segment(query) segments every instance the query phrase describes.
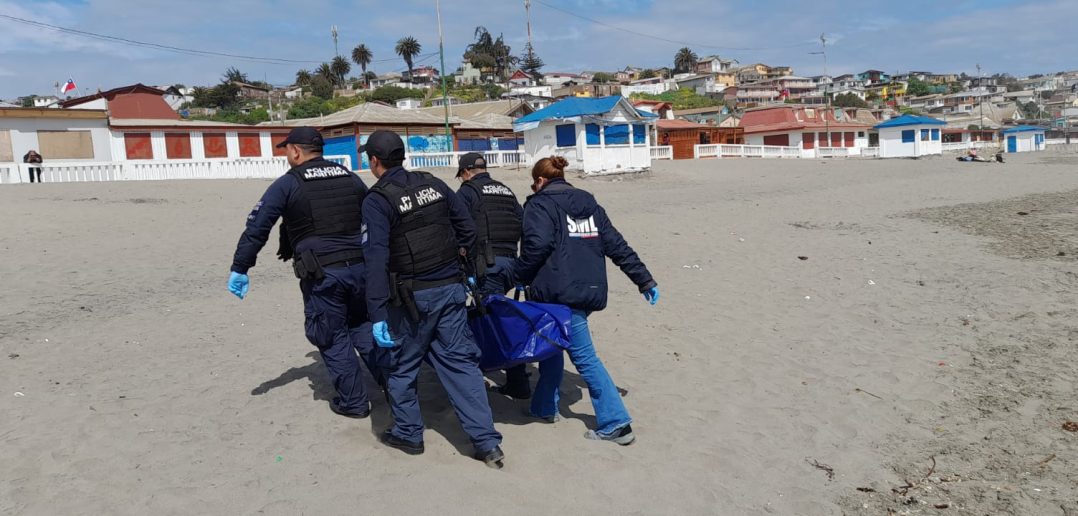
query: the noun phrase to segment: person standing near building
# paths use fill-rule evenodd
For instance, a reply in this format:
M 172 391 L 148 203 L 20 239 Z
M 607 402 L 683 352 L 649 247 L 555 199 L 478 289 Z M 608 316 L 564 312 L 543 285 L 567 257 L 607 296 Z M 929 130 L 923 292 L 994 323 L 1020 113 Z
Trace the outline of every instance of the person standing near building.
M 507 285 L 528 285 L 529 300 L 546 303 L 562 304 L 572 308 L 570 347 L 565 351 L 587 385 L 597 422 L 597 429 L 588 431 L 585 437 L 628 445 L 635 441 L 630 416 L 612 379 L 595 352 L 587 320 L 589 314 L 606 308 L 608 292 L 605 257 L 609 257 L 632 281 L 650 304 L 658 303 L 659 291 L 651 273 L 613 225 L 604 210 L 591 194 L 568 183 L 564 178 L 565 158 L 554 156 L 539 160 L 532 169 L 534 195 L 529 197 L 524 206 L 523 235 L 520 256 L 507 267 L 489 275 L 482 289 L 483 293 L 504 291 Z M 539 379 L 532 396 L 530 415 L 552 423 L 558 419 L 559 390 L 564 370 L 563 353 L 539 363 Z
M 336 393 L 329 406 L 334 413 L 351 418 L 364 418 L 370 414 L 370 406 L 363 375 L 356 352 L 360 353 L 375 379 L 381 384 L 380 375 L 371 356 L 374 348 L 366 311 L 361 226 L 361 207 L 368 190 L 360 178 L 346 168 L 323 158 L 323 138 L 315 128 L 299 127 L 291 131 L 285 140 L 276 146 L 286 148 L 286 157 L 291 169 L 273 182 L 251 212 L 235 253 L 228 283 L 229 291 L 241 299 L 246 297 L 249 287 L 248 270 L 255 265 L 257 255 L 266 243 L 277 220 L 283 217 L 278 257 L 286 261 L 291 259 L 303 294 L 306 337 L 319 351 Z
M 485 157 L 479 153 L 468 153 L 461 157 L 458 167 L 457 178 L 463 182 L 457 194 L 468 209 L 477 226 L 477 238 L 473 255 L 478 281 L 482 281 L 488 272 L 507 266 L 517 255 L 523 210 L 513 191 L 507 186 L 493 179 L 487 171 Z M 528 399 L 532 395 L 525 364 L 521 364 L 506 370 L 506 384 L 494 388 L 495 392 L 517 399 Z
M 29 164 L 35 164 L 40 165 L 43 161 L 43 157 L 35 150 L 31 149 L 23 156 L 23 162 Z M 39 183 L 43 182 L 41 177 L 42 171 L 42 167 L 31 167 L 28 169 L 31 183 L 35 182 L 35 172 L 37 177 L 36 178 Z
M 495 430 L 486 392 L 485 381 L 479 366 L 479 349 L 467 324 L 466 295 L 460 263 L 475 242 L 475 225 L 462 202 L 445 183 L 427 173 L 407 171 L 402 165 L 405 155 L 404 143 L 395 132 L 380 130 L 372 133 L 358 151 L 366 154 L 376 180 L 363 204 L 364 250 L 367 267 L 367 300 L 375 342 L 387 351 L 385 368 L 394 424 L 381 435 L 382 443 L 410 454 L 423 454 L 423 422 L 417 397 L 417 377 L 424 357 L 428 357 L 449 397 L 462 426 L 475 448 L 474 458 L 499 468 L 504 455 L 500 447 L 502 436 Z

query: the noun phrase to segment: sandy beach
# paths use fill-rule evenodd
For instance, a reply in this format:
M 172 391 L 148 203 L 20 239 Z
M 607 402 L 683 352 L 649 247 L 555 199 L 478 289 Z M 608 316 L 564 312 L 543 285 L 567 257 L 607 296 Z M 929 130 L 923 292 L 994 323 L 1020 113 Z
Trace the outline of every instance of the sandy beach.
M 626 399 L 639 441 L 628 448 L 583 439 L 595 417 L 572 366 L 563 389 L 562 421 L 554 425 L 530 424 L 520 415 L 523 403 L 492 395 L 491 401 L 507 458 L 500 472 L 475 462 L 442 389 L 429 368 L 421 378 L 421 401 L 428 426 L 425 455 L 411 457 L 381 445 L 375 437 L 390 421 L 384 400 L 375 394 L 372 418 L 357 421 L 336 416 L 327 407 L 332 392 L 313 346 L 304 339 L 301 297 L 290 268 L 265 249 L 251 275 L 250 297 L 240 302 L 225 290 L 229 264 L 248 212 L 269 181 L 195 181 L 13 185 L 0 188 L 0 279 L 0 514 L 679 514 L 995 514 L 1078 515 L 1078 433 L 1063 430 L 1065 421 L 1078 421 L 1078 348 L 1078 156 L 1047 152 L 1010 157 L 1005 164 L 961 164 L 948 157 L 917 160 L 721 160 L 658 162 L 647 176 L 574 181 L 596 195 L 663 289 L 660 305 L 651 308 L 612 265 L 610 306 L 591 318 L 596 347 Z M 524 169 L 492 171 L 522 195 L 530 182 Z

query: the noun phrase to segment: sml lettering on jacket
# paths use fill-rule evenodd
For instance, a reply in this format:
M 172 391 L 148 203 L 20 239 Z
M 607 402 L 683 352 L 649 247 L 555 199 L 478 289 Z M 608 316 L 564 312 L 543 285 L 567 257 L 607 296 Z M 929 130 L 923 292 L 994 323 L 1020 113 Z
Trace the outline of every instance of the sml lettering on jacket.
M 599 236 L 599 232 L 594 220 L 594 216 L 581 219 L 574 219 L 567 215 L 567 229 L 571 238 L 595 238 Z

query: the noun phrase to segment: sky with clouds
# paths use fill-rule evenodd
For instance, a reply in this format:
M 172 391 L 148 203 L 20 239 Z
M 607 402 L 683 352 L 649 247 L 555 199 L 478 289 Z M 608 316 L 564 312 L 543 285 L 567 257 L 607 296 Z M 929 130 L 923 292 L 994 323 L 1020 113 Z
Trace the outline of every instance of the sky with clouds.
M 757 1 L 691 0 L 532 0 L 533 43 L 548 71 L 617 70 L 625 66 L 654 67 L 671 66 L 674 53 L 684 45 L 701 55 L 717 54 L 747 64 L 757 62 L 792 66 L 798 76 L 824 73 L 818 38 L 822 32 L 828 36 L 828 72 L 835 74 L 875 69 L 889 71 L 975 72 L 978 62 L 986 74 L 1005 72 L 1020 75 L 1078 68 L 1078 40 L 1070 32 L 1078 15 L 1078 0 L 910 0 L 879 2 L 871 0 Z M 236 66 L 253 78 L 276 84 L 289 84 L 299 68 L 314 68 L 335 55 L 329 27 L 337 25 L 342 56 L 361 41 L 374 51 L 374 72 L 401 71 L 405 65 L 393 52 L 394 42 L 407 34 L 418 39 L 426 55 L 438 49 L 438 27 L 433 0 L 185 0 L 180 2 L 151 0 L 0 0 L 0 14 L 86 31 L 170 46 L 307 62 L 278 64 L 181 54 L 82 37 L 19 23 L 0 17 L 0 98 L 53 93 L 53 84 L 73 78 L 83 92 L 135 83 L 203 85 L 216 84 L 225 68 Z M 504 36 L 518 55 L 527 39 L 524 0 L 441 0 L 447 69 L 456 69 L 477 25 Z M 436 54 L 417 61 L 437 65 Z

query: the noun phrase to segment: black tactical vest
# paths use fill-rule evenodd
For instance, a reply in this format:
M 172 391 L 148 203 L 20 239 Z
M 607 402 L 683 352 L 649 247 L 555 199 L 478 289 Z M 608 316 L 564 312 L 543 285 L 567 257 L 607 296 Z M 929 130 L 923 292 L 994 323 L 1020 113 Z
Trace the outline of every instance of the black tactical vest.
M 381 194 L 400 217 L 398 222 L 390 228 L 389 251 L 389 268 L 391 272 L 412 276 L 419 276 L 439 269 L 457 261 L 459 245 L 449 217 L 449 203 L 444 194 L 435 187 L 434 178 L 430 173 L 419 171 L 409 171 L 422 177 L 422 182 L 404 187 L 392 182 L 377 183 L 369 192 Z
M 521 236 L 521 220 L 517 214 L 518 202 L 513 192 L 507 186 L 487 176 L 483 176 L 465 182 L 463 186 L 472 188 L 478 196 L 478 201 L 472 205 L 472 216 L 477 226 L 477 244 L 480 252 L 485 252 L 488 246 L 497 254 L 516 256 L 518 242 Z
M 357 234 L 361 231 L 361 205 L 363 198 L 363 191 L 348 169 L 335 163 L 321 159 L 315 159 L 290 169 L 288 173 L 296 177 L 299 187 L 296 199 L 286 209 L 283 215 L 285 229 L 292 247 L 305 238 L 311 236 L 348 235 Z

